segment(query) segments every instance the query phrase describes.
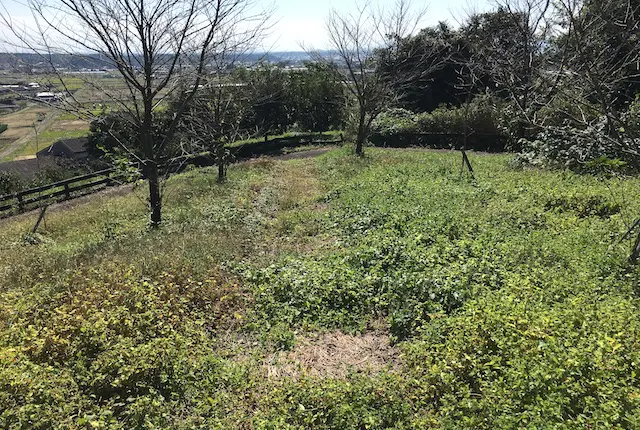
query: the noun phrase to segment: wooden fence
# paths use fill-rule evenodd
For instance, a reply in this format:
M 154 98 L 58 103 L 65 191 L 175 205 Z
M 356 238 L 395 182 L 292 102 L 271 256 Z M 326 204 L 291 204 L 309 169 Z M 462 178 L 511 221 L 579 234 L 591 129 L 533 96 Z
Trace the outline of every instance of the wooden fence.
M 67 200 L 78 196 L 92 193 L 111 185 L 121 184 L 123 181 L 114 168 L 103 170 L 11 194 L 0 196 L 0 217 L 11 215 L 38 207 L 37 203 L 45 202 L 49 203 Z M 508 139 L 503 135 L 477 134 L 465 135 L 458 133 L 399 133 L 389 136 L 374 134 L 370 140 L 375 146 L 398 147 L 423 146 L 437 148 L 459 149 L 466 139 L 468 149 L 491 151 L 504 151 Z M 317 133 L 267 139 L 229 148 L 235 159 L 239 160 L 262 155 L 270 155 L 281 153 L 284 149 L 304 145 L 342 144 L 344 138 L 341 134 L 335 137 Z M 213 161 L 209 154 L 194 154 L 176 158 L 176 160 L 184 158 L 183 164 L 210 165 Z
M 84 175 L 26 190 L 10 194 L 0 196 L 0 218 L 37 208 L 41 202 L 52 203 L 66 200 L 83 195 L 93 193 L 111 185 L 117 185 L 125 182 L 118 174 L 115 168 L 109 168 Z M 304 144 L 316 145 L 329 144 L 337 144 L 343 141 L 342 134 L 332 139 L 322 134 L 305 134 L 289 137 L 275 138 L 243 145 L 230 149 L 235 159 L 239 160 L 261 155 L 276 154 L 285 149 Z M 184 155 L 173 160 L 184 160 L 180 165 L 193 164 L 202 166 L 214 163 L 208 153 Z M 173 173 L 180 170 L 170 163 L 164 167 Z
M 115 168 L 102 170 L 30 189 L 6 195 L 0 196 L 0 216 L 4 216 L 9 215 L 14 212 L 20 212 L 38 207 L 37 203 L 44 202 L 54 202 L 66 200 L 76 197 L 80 194 L 84 194 L 91 193 L 108 186 L 122 183 L 118 179 L 118 175 Z

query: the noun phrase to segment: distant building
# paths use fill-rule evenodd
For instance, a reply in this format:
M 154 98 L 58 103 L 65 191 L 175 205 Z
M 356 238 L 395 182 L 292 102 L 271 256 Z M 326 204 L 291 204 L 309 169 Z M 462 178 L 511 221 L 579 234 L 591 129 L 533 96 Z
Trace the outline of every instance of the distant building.
M 18 92 L 24 89 L 22 86 L 18 85 L 0 85 L 0 93 L 13 92 Z
M 89 158 L 88 146 L 88 137 L 82 137 L 78 138 L 62 139 L 37 153 L 37 158 L 48 157 L 63 157 L 78 160 L 84 160 Z
M 40 92 L 36 94 L 36 99 L 43 101 L 54 101 L 58 99 L 58 95 L 56 93 L 50 92 Z

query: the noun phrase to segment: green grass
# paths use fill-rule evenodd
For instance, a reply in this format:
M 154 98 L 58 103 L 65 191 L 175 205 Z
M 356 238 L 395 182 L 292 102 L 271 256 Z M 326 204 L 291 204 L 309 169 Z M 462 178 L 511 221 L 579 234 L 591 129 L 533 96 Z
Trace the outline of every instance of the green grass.
M 640 213 L 637 179 L 605 179 L 562 172 L 511 169 L 508 156 L 470 154 L 477 181 L 459 177 L 459 153 L 368 149 L 364 160 L 342 148 L 315 159 L 283 161 L 263 160 L 229 167 L 229 182 L 218 185 L 214 169 L 193 170 L 172 178 L 166 186 L 165 221 L 160 231 L 148 230 L 144 185 L 122 195 L 98 196 L 73 208 L 50 212 L 38 235 L 29 234 L 35 213 L 0 222 L 0 428 L 456 428 L 638 428 L 640 417 L 639 271 L 626 263 L 629 243 L 617 241 L 629 221 Z M 391 367 L 372 372 L 356 366 L 346 375 L 269 377 L 265 369 L 281 349 L 296 348 L 297 341 L 326 332 L 389 334 L 401 353 Z

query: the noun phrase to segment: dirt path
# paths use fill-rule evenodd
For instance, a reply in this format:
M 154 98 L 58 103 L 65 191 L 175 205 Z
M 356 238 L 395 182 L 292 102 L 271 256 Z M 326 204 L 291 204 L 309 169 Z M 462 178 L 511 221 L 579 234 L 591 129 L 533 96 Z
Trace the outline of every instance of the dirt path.
M 116 196 L 128 194 L 133 188 L 133 184 L 126 184 L 102 189 L 99 191 L 49 205 L 47 213 L 56 212 L 78 206 L 90 200 L 100 196 Z M 324 148 L 295 152 L 287 154 L 274 156 L 270 156 L 264 157 L 269 159 L 284 160 L 314 158 L 330 151 L 333 147 Z M 0 219 L 0 226 L 6 221 L 27 218 L 38 212 L 38 208 Z M 244 163 L 251 162 L 251 160 L 244 161 Z
M 326 153 L 332 149 L 334 149 L 332 146 L 327 148 L 322 148 L 318 149 L 301 151 L 277 156 L 274 156 L 273 158 L 282 160 L 299 159 L 310 158 L 314 158 Z
M 238 160 L 238 164 L 254 162 L 261 159 L 284 160 L 298 159 L 311 158 L 317 157 L 337 147 L 333 146 L 331 147 L 324 147 L 313 149 L 304 150 L 282 154 L 265 154 L 249 158 L 245 158 Z

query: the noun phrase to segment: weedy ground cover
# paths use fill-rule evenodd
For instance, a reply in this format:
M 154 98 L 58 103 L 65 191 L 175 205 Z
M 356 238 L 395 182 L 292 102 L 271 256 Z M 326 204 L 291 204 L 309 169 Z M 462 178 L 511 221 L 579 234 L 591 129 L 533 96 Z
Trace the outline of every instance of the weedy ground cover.
M 0 426 L 10 428 L 638 428 L 640 417 L 638 271 L 625 261 L 629 245 L 616 240 L 639 210 L 636 179 L 605 179 L 562 172 L 511 169 L 508 155 L 472 155 L 477 181 L 459 177 L 459 153 L 370 150 L 363 160 L 338 149 L 315 159 L 253 161 L 230 167 L 227 184 L 217 184 L 214 169 L 192 170 L 171 179 L 166 187 L 166 221 L 159 231 L 148 230 L 142 188 L 126 194 L 95 196 L 90 202 L 51 212 L 39 234 L 29 236 L 33 215 L 0 222 Z M 339 348 L 346 365 L 319 369 L 321 358 Z M 370 358 L 373 347 L 383 351 Z

